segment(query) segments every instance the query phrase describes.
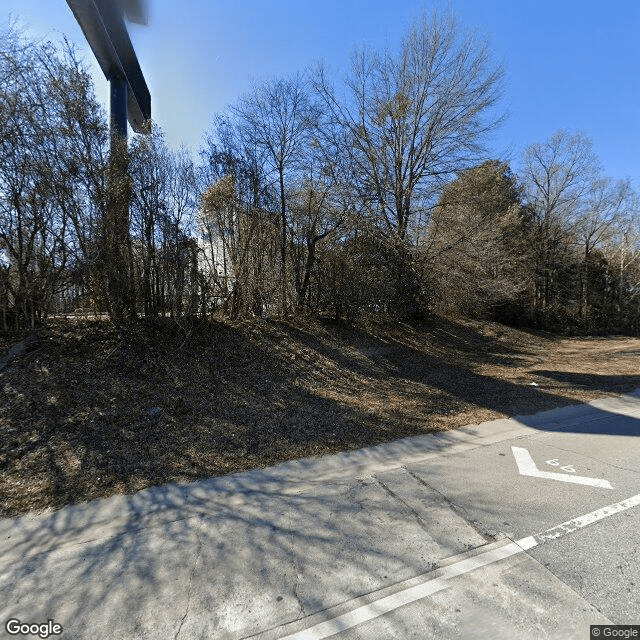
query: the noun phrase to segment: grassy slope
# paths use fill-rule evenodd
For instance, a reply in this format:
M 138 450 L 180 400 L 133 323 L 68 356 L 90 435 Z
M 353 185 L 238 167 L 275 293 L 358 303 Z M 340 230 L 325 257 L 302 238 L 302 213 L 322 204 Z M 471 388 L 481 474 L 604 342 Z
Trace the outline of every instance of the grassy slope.
M 427 327 L 375 322 L 349 329 L 322 322 L 293 324 L 271 321 L 180 324 L 170 320 L 133 322 L 120 334 L 107 322 L 58 321 L 38 331 L 38 340 L 0 372 L 0 515 L 12 515 L 135 490 L 162 483 L 188 481 L 276 463 L 287 459 L 351 449 L 416 434 L 452 428 L 501 416 L 528 413 L 640 386 L 640 339 L 560 339 L 518 331 L 498 324 L 439 319 Z M 0 338 L 0 357 L 20 337 Z

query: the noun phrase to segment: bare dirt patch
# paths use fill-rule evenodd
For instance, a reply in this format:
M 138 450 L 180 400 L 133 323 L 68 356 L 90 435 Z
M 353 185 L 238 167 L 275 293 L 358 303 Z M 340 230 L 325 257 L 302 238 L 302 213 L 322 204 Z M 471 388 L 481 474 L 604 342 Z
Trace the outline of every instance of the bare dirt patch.
M 245 322 L 178 322 L 167 320 L 132 322 L 119 332 L 106 321 L 57 321 L 40 331 L 0 372 L 0 515 L 9 516 L 137 490 L 154 485 L 195 480 L 273 464 L 290 459 L 357 448 L 412 435 L 444 430 L 508 415 L 525 414 L 640 387 L 640 338 L 560 338 L 519 331 L 494 323 L 439 319 L 427 326 L 372 322 L 351 329 L 326 323 Z M 0 337 L 0 358 L 27 336 Z

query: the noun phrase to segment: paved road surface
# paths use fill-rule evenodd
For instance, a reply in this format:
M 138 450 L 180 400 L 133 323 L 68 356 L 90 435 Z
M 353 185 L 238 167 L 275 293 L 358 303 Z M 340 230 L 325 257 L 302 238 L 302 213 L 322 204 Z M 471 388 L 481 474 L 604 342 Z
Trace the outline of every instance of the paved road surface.
M 11 637 L 3 627 L 9 618 L 31 623 L 54 621 L 63 626 L 62 639 L 207 639 L 314 640 L 462 638 L 588 639 L 590 624 L 640 624 L 640 393 L 514 419 L 499 420 L 438 435 L 415 437 L 383 446 L 180 486 L 169 486 L 67 508 L 54 513 L 0 521 L 0 637 Z

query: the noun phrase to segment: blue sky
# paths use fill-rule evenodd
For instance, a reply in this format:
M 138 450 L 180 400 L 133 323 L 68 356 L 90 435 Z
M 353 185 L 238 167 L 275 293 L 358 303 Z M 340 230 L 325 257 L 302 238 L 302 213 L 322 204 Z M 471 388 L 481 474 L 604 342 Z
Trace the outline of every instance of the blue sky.
M 152 95 L 153 117 L 162 126 L 172 147 L 182 143 L 196 151 L 215 113 L 221 111 L 248 89 L 249 79 L 291 74 L 322 58 L 334 71 L 346 70 L 353 46 L 367 44 L 374 47 L 397 46 L 413 17 L 433 5 L 409 0 L 214 0 L 150 0 L 149 27 L 130 26 L 130 32 Z M 610 4 L 596 1 L 542 0 L 535 2 L 452 0 L 448 4 L 466 25 L 490 37 L 496 59 L 504 61 L 507 73 L 507 90 L 503 104 L 511 114 L 492 141 L 493 156 L 510 158 L 515 169 L 521 149 L 532 142 L 542 142 L 558 129 L 580 130 L 591 137 L 605 174 L 618 178 L 630 177 L 640 188 L 640 1 L 618 0 Z M 63 32 L 77 44 L 94 73 L 98 96 L 106 106 L 107 84 L 64 0 L 1 0 L 0 23 L 7 23 L 10 13 L 35 36 L 57 40 Z

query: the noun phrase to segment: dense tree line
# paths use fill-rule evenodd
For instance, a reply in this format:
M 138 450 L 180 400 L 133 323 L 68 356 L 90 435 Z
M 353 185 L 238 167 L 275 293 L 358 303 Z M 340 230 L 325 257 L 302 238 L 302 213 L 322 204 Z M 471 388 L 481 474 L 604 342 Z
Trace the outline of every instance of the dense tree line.
M 217 313 L 239 316 L 322 314 L 349 321 L 369 313 L 416 319 L 433 312 L 458 313 L 553 330 L 639 332 L 640 250 L 637 225 L 638 198 L 628 182 L 603 178 L 589 139 L 563 130 L 525 149 L 514 170 L 504 161 L 490 158 L 485 144 L 502 119 L 503 70 L 491 60 L 488 44 L 460 28 L 452 18 L 432 14 L 415 22 L 396 51 L 356 50 L 344 82 L 334 82 L 322 65 L 292 77 L 257 82 L 224 113 L 216 116 L 196 159 L 186 150 L 172 151 L 155 125 L 112 156 L 123 159 L 123 173 L 114 181 L 106 117 L 96 100 L 89 75 L 71 47 L 27 42 L 12 28 L 1 34 L 0 55 L 0 330 L 32 326 L 59 312 L 107 313 L 116 321 L 127 315 L 184 317 Z M 124 199 L 127 233 L 117 237 L 111 227 L 118 198 Z
M 42 319 L 69 287 L 76 286 L 97 299 L 101 290 L 99 269 L 100 259 L 98 242 L 106 200 L 105 174 L 107 143 L 105 123 L 93 95 L 90 77 L 82 67 L 68 45 L 61 51 L 50 44 L 25 43 L 13 29 L 1 35 L 0 66 L 0 246 L 2 261 L 0 276 L 0 324 L 3 328 L 33 324 Z

